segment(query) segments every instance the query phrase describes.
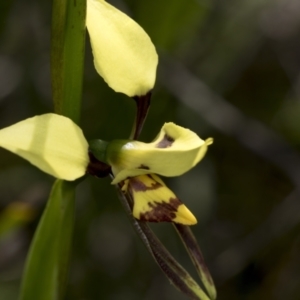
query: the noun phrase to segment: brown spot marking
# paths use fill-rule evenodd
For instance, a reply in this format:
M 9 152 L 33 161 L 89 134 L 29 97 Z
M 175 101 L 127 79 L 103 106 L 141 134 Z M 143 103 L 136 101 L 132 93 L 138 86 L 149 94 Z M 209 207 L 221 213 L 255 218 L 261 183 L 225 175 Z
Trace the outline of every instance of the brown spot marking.
M 141 164 L 137 169 L 141 169 L 150 170 L 150 167 L 149 167 L 145 165 Z
M 171 146 L 172 146 L 172 145 L 174 141 L 174 139 L 170 136 L 166 134 L 165 134 L 162 140 L 158 143 L 156 145 L 157 148 L 167 148 Z
M 137 179 L 137 177 L 131 177 L 130 180 L 129 184 L 130 188 L 136 192 L 140 192 L 141 191 L 143 192 L 149 190 L 154 190 L 159 188 L 163 186 L 160 183 L 156 182 L 150 187 L 146 186 L 141 180 Z M 151 176 L 147 175 L 148 177 L 152 178 Z
M 176 216 L 176 211 L 177 213 L 178 206 L 182 204 L 180 200 L 176 198 L 170 198 L 169 202 L 165 202 L 159 203 L 160 202 L 149 203 L 149 206 L 151 210 L 145 213 L 141 213 L 140 216 L 140 220 L 150 222 L 172 222 L 172 221 Z

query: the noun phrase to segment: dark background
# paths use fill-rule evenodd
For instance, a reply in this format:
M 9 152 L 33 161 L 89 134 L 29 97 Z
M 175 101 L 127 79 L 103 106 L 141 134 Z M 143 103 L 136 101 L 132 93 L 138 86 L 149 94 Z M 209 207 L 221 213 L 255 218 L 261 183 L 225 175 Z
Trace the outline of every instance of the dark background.
M 202 162 L 188 173 L 178 178 L 170 178 L 165 181 L 194 213 L 199 221 L 193 228 L 217 286 L 219 299 L 249 299 L 300 300 L 300 288 L 300 196 L 299 186 L 300 176 L 300 2 L 296 0 L 214 0 L 121 0 L 112 2 L 144 27 L 157 47 L 160 57 L 158 76 L 154 90 L 152 106 L 141 137 L 142 141 L 152 141 L 164 122 L 171 121 L 197 132 L 201 138 L 213 137 L 215 141 Z M 170 285 L 134 232 L 109 180 L 90 178 L 78 187 L 75 235 L 69 284 L 66 299 L 92 300 L 96 299 L 117 300 L 187 299 Z M 31 116 L 52 111 L 49 62 L 51 3 L 45 0 L 17 0 L 0 2 L 0 129 Z M 24 262 L 29 245 L 54 179 L 44 174 L 19 157 L 0 148 L 0 298 L 7 300 L 17 299 Z M 99 138 L 108 140 L 127 137 L 130 132 L 134 114 L 134 104 L 132 100 L 109 89 L 94 70 L 88 36 L 87 37 L 86 60 L 83 101 L 82 126 L 87 139 Z M 195 272 L 179 239 L 170 224 L 155 224 L 153 228 L 174 256 L 196 277 Z

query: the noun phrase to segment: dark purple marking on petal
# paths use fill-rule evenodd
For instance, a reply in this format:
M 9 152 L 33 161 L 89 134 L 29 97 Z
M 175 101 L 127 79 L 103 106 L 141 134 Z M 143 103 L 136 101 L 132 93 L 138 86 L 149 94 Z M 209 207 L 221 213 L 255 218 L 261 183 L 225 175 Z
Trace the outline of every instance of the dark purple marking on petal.
M 149 169 L 151 168 L 147 166 L 143 164 L 141 164 L 137 169 L 151 170 Z
M 158 182 L 153 183 L 151 187 L 146 186 L 142 181 L 137 178 L 139 177 L 131 177 L 129 183 L 130 188 L 132 188 L 135 192 L 139 192 L 141 191 L 143 192 L 149 190 L 154 190 L 159 188 L 163 185 Z M 151 178 L 152 180 L 152 177 L 148 175 L 145 175 Z
M 176 215 L 178 208 L 182 203 L 179 199 L 175 198 L 170 198 L 168 202 L 152 202 L 148 204 L 150 209 L 148 212 L 142 213 L 140 215 L 139 219 L 143 221 L 152 222 L 172 222 L 173 219 L 176 218 Z
M 156 145 L 157 148 L 166 148 L 171 147 L 173 143 L 175 140 L 170 136 L 166 134 L 165 134 L 162 140 L 158 143 Z

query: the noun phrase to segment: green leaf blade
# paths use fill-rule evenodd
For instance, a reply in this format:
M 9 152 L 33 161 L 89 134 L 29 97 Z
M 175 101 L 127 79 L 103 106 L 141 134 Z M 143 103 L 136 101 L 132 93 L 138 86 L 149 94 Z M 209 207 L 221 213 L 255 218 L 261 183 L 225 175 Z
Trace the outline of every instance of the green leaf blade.
M 46 207 L 40 221 L 31 245 L 25 268 L 21 290 L 20 300 L 24 300 L 41 299 L 46 300 L 63 299 L 64 292 L 68 273 L 69 257 L 71 246 L 73 232 L 74 222 L 75 194 L 75 187 L 74 183 L 57 180 L 54 185 Z

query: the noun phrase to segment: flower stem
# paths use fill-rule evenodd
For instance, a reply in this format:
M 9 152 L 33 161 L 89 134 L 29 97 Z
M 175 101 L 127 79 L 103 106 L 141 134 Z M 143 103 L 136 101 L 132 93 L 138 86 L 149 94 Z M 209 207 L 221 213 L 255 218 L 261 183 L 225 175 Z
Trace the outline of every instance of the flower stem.
M 54 107 L 55 112 L 68 117 L 78 124 L 79 123 L 81 107 L 82 87 L 84 61 L 85 43 L 85 34 L 86 0 L 53 0 L 52 23 L 51 52 L 51 67 L 52 83 Z

